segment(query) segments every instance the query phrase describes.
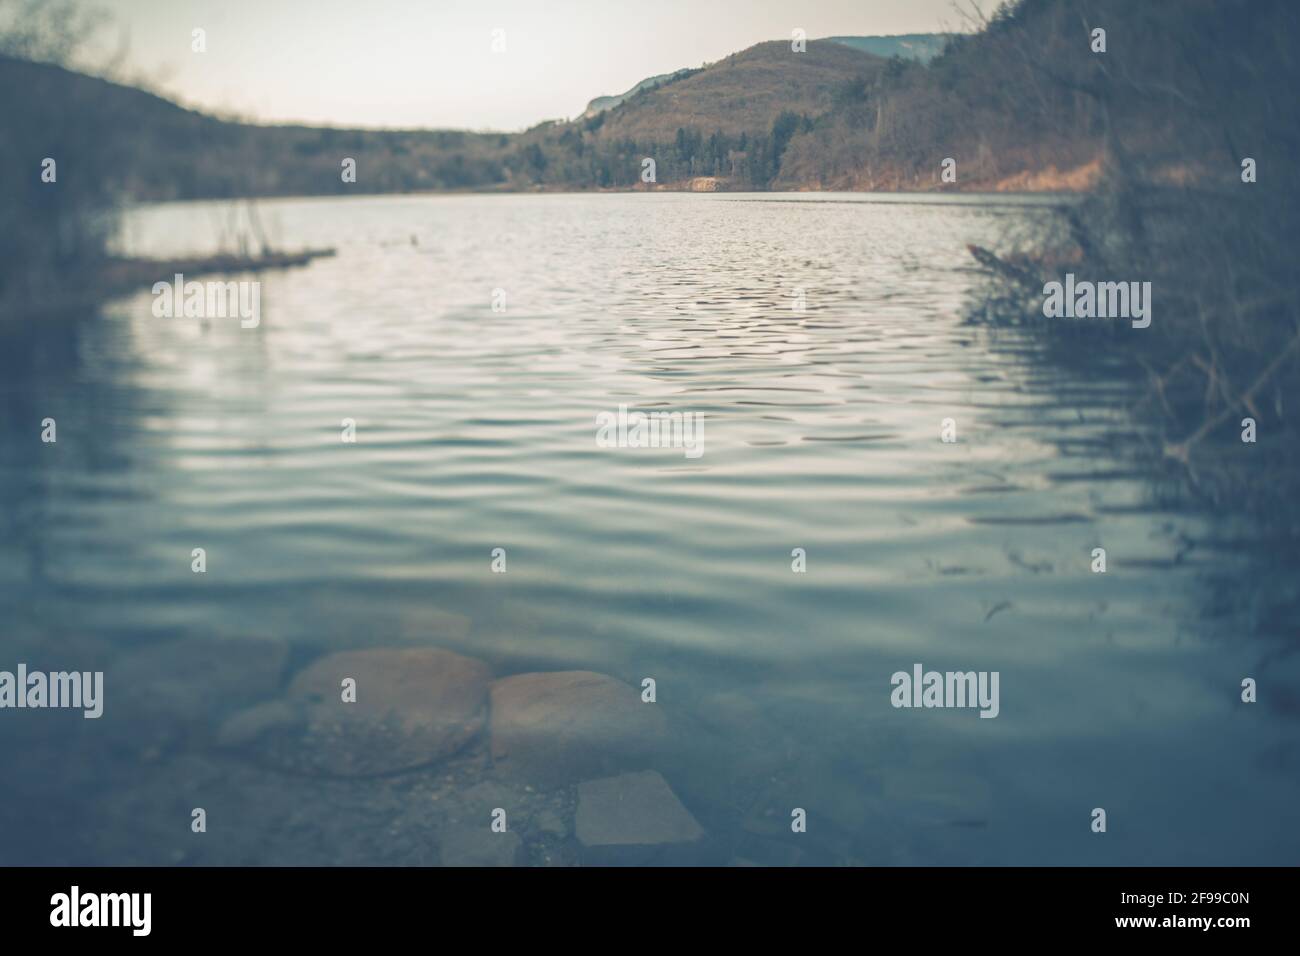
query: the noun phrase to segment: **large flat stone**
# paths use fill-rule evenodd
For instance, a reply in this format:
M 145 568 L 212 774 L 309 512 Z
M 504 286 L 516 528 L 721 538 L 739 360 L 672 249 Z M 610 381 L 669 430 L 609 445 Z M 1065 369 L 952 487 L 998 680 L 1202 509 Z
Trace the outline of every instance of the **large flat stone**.
M 590 777 L 646 767 L 664 747 L 667 723 L 658 704 L 642 702 L 638 690 L 605 674 L 581 671 L 522 673 L 495 682 L 491 689 L 491 752 L 496 770 L 504 776 L 528 781 L 544 787 L 557 787 Z
M 440 649 L 374 649 L 325 655 L 294 677 L 284 698 L 236 714 L 222 729 L 221 742 L 228 746 L 248 750 L 265 762 L 291 771 L 348 777 L 392 773 L 431 764 L 459 750 L 484 727 L 490 670 L 483 662 Z M 341 700 L 343 679 L 356 680 L 356 702 Z
M 645 851 L 687 847 L 698 844 L 705 835 L 705 831 L 681 802 L 660 774 L 654 771 L 641 771 L 585 782 L 579 785 L 576 818 L 576 834 L 585 849 L 601 851 L 610 862 L 618 862 L 619 851 L 623 851 L 624 862 L 635 863 L 649 861 Z

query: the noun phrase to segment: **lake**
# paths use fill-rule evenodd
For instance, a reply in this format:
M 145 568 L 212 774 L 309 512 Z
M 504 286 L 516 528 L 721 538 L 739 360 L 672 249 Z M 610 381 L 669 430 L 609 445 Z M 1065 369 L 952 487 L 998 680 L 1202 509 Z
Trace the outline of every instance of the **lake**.
M 1267 555 L 1149 479 L 1125 451 L 1143 441 L 1130 416 L 1136 385 L 1099 364 L 1085 374 L 1051 366 L 1022 334 L 970 325 L 982 280 L 967 252 L 1050 216 L 1051 198 L 819 194 L 616 194 L 397 197 L 263 201 L 257 214 L 282 248 L 336 246 L 337 256 L 260 277 L 260 323 L 154 315 L 150 290 L 105 304 L 99 314 L 5 330 L 3 496 L 1 665 L 105 671 L 104 717 L 36 710 L 1 711 L 0 863 L 11 864 L 435 863 L 452 828 L 488 824 L 478 807 L 512 803 L 529 863 L 582 863 L 570 823 L 578 781 L 550 796 L 497 779 L 480 743 L 449 763 L 370 780 L 280 772 L 214 741 L 217 724 L 322 655 L 346 649 L 440 647 L 484 661 L 499 676 L 535 671 L 593 670 L 639 689 L 649 677 L 671 736 L 654 765 L 710 839 L 693 861 L 793 864 L 1290 864 L 1300 857 L 1300 770 L 1295 659 L 1252 637 L 1242 617 L 1214 612 L 1215 594 Z M 124 222 L 123 248 L 156 256 L 213 250 L 230 231 L 227 206 L 180 203 L 136 210 Z M 999 674 L 996 718 L 969 707 L 894 707 L 892 676 L 927 670 Z M 283 646 L 286 660 L 265 673 L 184 677 L 187 648 L 217 639 Z M 698 415 L 700 453 L 598 438 L 599 416 Z M 1246 677 L 1259 681 L 1259 703 L 1241 702 Z M 206 809 L 207 833 L 191 832 L 194 807 Z M 40 442 L 44 418 L 57 421 L 57 442 Z M 806 833 L 791 832 L 793 809 L 806 811 Z M 1106 833 L 1093 832 L 1094 808 L 1106 810 Z

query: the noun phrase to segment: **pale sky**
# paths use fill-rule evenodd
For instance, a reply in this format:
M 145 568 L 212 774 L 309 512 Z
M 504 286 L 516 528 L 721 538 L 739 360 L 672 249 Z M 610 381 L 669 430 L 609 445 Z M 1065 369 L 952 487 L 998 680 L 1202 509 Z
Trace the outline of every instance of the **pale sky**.
M 803 27 L 809 37 L 936 32 L 963 28 L 952 0 L 466 0 L 98 0 L 129 43 L 128 71 L 148 80 L 153 89 L 192 107 L 237 114 L 255 121 L 374 127 L 421 127 L 518 130 L 546 119 L 574 117 L 596 96 L 620 93 L 645 77 L 704 64 L 764 40 L 789 39 L 792 28 Z M 191 52 L 193 29 L 205 29 L 207 53 Z M 504 30 L 506 52 L 492 52 L 493 30 Z

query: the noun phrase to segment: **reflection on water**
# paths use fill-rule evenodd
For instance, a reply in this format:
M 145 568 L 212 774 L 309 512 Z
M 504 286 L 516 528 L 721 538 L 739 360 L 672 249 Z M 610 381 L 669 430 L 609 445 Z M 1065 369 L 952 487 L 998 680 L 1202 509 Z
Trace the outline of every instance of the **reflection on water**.
M 594 774 L 654 766 L 707 836 L 677 861 L 788 863 L 1287 863 L 1300 848 L 1295 708 L 1238 701 L 1243 676 L 1294 702 L 1295 666 L 1242 635 L 1238 621 L 1202 616 L 1206 575 L 1226 575 L 1247 556 L 1207 546 L 1206 520 L 1162 502 L 1119 453 L 1130 386 L 1109 376 L 1069 377 L 1028 361 L 1029 345 L 1005 334 L 994 344 L 961 322 L 974 280 L 964 248 L 1047 211 L 1023 199 L 627 195 L 391 198 L 267 202 L 263 210 L 288 245 L 338 246 L 338 257 L 262 278 L 262 327 L 242 330 L 237 320 L 155 319 L 147 289 L 94 315 L 1 331 L 4 409 L 1 665 L 106 671 L 105 716 L 1 710 L 3 863 L 486 863 L 497 850 L 474 842 L 497 806 L 511 812 L 517 862 L 640 862 L 574 830 L 574 804 L 603 798 L 575 786 Z M 532 671 L 593 671 L 637 688 L 652 677 L 662 718 L 664 738 L 634 766 L 588 766 L 541 787 L 511 775 L 490 725 L 514 705 L 485 681 Z M 448 649 L 487 665 L 483 687 L 448 718 L 395 669 L 358 682 L 410 720 L 360 737 L 303 701 L 333 652 L 392 647 Z M 890 707 L 891 673 L 926 669 L 1000 671 L 1000 715 Z M 705 414 L 705 454 L 597 446 L 595 417 L 620 407 Z M 417 730 L 445 739 L 450 720 L 471 741 L 433 765 L 367 778 L 323 774 L 313 747 L 353 748 L 383 770 Z M 141 210 L 128 224 L 125 243 L 146 255 L 202 250 L 212 241 L 211 210 L 194 205 Z M 641 719 L 581 679 L 525 715 L 546 732 L 563 720 L 591 720 L 590 734 Z M 283 718 L 293 726 L 270 761 L 262 731 Z M 1108 834 L 1090 833 L 1092 808 L 1107 808 Z M 807 834 L 790 833 L 791 808 L 807 809 Z M 57 444 L 39 442 L 44 417 L 57 419 Z M 194 807 L 207 810 L 208 833 L 190 832 Z M 1090 572 L 1096 547 L 1107 549 L 1107 574 Z M 954 419 L 958 442 L 938 440 L 944 418 Z M 193 549 L 206 551 L 206 574 L 191 571 Z M 356 443 L 341 441 L 343 419 L 355 420 Z

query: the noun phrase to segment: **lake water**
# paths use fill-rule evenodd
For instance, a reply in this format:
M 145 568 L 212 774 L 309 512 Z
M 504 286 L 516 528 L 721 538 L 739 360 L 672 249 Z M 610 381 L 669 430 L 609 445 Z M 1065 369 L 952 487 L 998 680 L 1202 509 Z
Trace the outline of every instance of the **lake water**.
M 0 543 L 1 670 L 24 662 L 109 671 L 103 719 L 50 711 L 0 711 L 0 863 L 432 863 L 449 818 L 437 805 L 438 768 L 381 780 L 318 780 L 270 771 L 211 746 L 203 728 L 229 702 L 207 701 L 184 734 L 164 735 L 125 705 L 141 688 L 112 683 L 114 661 L 169 642 L 227 638 L 283 642 L 295 667 L 336 649 L 434 645 L 486 660 L 497 673 L 591 669 L 638 686 L 649 676 L 675 736 L 658 769 L 713 840 L 707 862 L 898 864 L 1286 864 L 1300 859 L 1297 665 L 1231 615 L 1211 615 L 1207 595 L 1251 559 L 1208 518 L 1183 509 L 1126 462 L 1132 386 L 1099 370 L 1072 375 L 1043 362 L 1015 332 L 989 333 L 965 323 L 980 281 L 965 250 L 1048 215 L 1047 201 L 986 197 L 664 194 L 412 197 L 264 201 L 259 214 L 283 247 L 336 246 L 337 256 L 261 277 L 261 323 L 154 317 L 149 290 L 105 305 L 100 314 L 3 331 L 5 537 Z M 196 203 L 137 210 L 126 221 L 125 247 L 155 256 L 211 249 L 221 239 L 223 207 Z M 999 711 L 893 708 L 891 674 L 925 669 L 999 672 Z M 601 447 L 595 419 L 620 408 L 702 413 L 704 449 Z M 581 859 L 562 826 L 542 861 Z M 208 834 L 190 833 L 191 807 L 208 809 Z M 1260 681 L 1260 703 L 1240 702 L 1242 678 Z M 790 833 L 791 807 L 807 810 L 807 833 Z M 57 444 L 39 442 L 44 417 L 57 419 Z M 191 572 L 192 548 L 206 549 L 207 573 Z M 1107 549 L 1107 573 L 1091 572 L 1095 547 Z M 1096 807 L 1107 810 L 1107 833 L 1090 831 Z M 953 419 L 957 442 L 940 441 L 942 420 Z M 343 419 L 355 421 L 356 442 L 341 441 Z

